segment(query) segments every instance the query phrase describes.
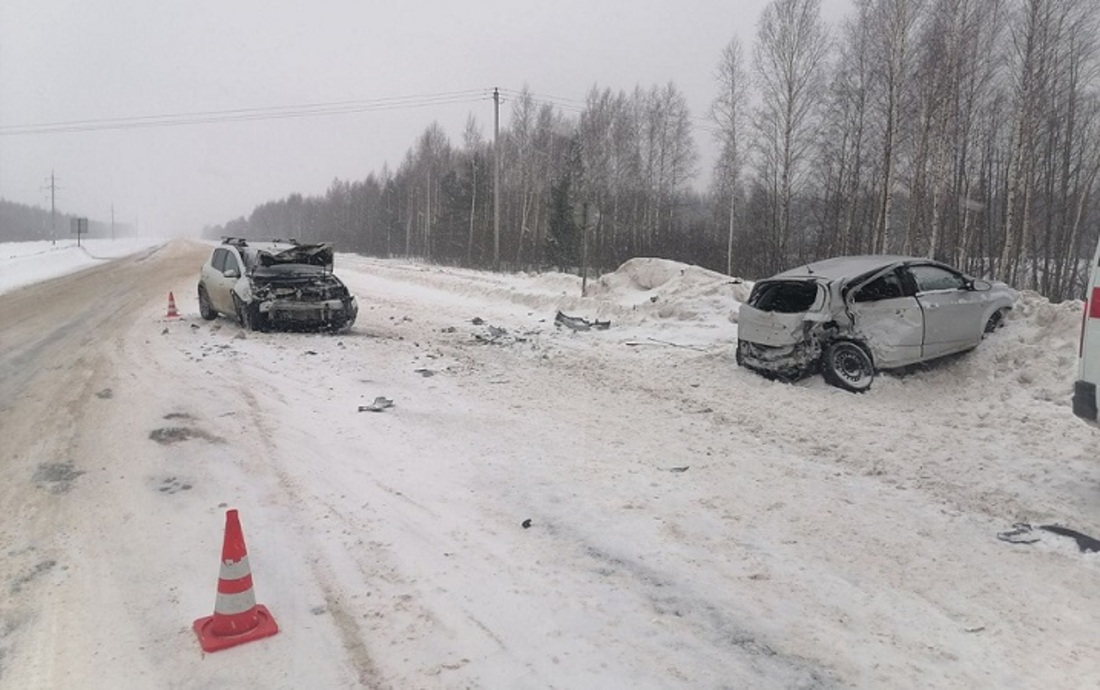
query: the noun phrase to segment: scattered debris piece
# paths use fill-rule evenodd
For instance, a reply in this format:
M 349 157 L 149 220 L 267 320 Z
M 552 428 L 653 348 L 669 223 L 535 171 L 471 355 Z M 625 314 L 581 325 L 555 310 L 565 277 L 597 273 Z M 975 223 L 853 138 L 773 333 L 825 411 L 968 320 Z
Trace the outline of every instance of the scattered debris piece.
M 1075 530 L 1058 525 L 1039 525 L 1037 528 L 1057 535 L 1074 539 L 1081 552 L 1100 552 L 1100 540 Z M 1029 544 L 1040 541 L 1040 536 L 1034 533 L 1032 525 L 1028 523 L 1015 523 L 1012 530 L 998 533 L 997 538 L 1010 543 Z
M 363 405 L 358 407 L 359 412 L 369 411 L 372 412 L 381 412 L 394 406 L 393 400 L 388 399 L 383 396 L 379 396 L 369 405 Z
M 307 350 L 303 353 L 306 355 L 313 356 L 319 354 L 315 351 L 311 350 Z
M 599 330 L 608 330 L 611 324 L 610 320 L 604 321 L 589 321 L 581 317 L 570 316 L 558 311 L 555 317 L 555 324 L 559 326 L 564 326 L 575 331 L 586 331 L 594 329 Z
M 478 342 L 483 344 L 504 345 L 511 345 L 517 343 L 527 342 L 529 337 L 538 335 L 540 331 L 529 331 L 519 335 L 515 335 L 508 332 L 505 328 L 487 325 L 487 333 L 474 333 L 474 339 Z
M 965 628 L 965 632 L 970 633 L 976 633 L 984 631 L 986 629 L 984 625 L 981 625 L 972 627 Z
M 434 376 L 437 373 L 433 370 L 425 368 L 419 368 L 414 370 L 414 373 L 419 373 L 422 377 L 426 378 Z
M 449 326 L 442 329 L 441 330 L 442 333 L 455 333 L 457 329 L 453 326 Z
M 484 325 L 485 321 L 479 317 L 474 317 L 471 321 L 472 324 L 477 326 Z
M 1002 532 L 997 534 L 998 539 L 1009 543 L 1026 544 L 1034 543 L 1039 541 L 1039 537 L 1033 534 L 1031 525 L 1027 523 L 1015 523 L 1012 530 Z
M 165 335 L 169 333 L 169 329 L 166 327 L 162 330 L 161 335 Z
M 97 398 L 102 399 L 111 399 L 113 396 L 113 392 L 111 388 L 106 388 L 99 391 L 95 394 Z
M 524 520 L 521 524 L 521 526 L 525 529 L 529 529 L 532 525 L 532 520 L 528 518 Z
M 1078 547 L 1081 552 L 1100 552 L 1100 540 L 1089 536 L 1077 531 L 1057 525 L 1043 525 L 1039 528 L 1061 536 L 1072 538 L 1076 541 Z
M 689 468 L 689 466 L 677 466 L 673 467 L 669 467 L 667 471 L 675 473 L 679 473 L 686 472 Z

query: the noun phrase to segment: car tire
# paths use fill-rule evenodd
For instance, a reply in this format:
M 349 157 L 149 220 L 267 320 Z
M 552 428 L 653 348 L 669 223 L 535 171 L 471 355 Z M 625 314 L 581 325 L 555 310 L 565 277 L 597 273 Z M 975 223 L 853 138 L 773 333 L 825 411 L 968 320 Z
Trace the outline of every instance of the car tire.
M 823 377 L 827 383 L 851 392 L 862 393 L 868 391 L 875 376 L 875 372 L 872 360 L 866 349 L 856 342 L 845 340 L 834 341 L 827 347 L 822 357 L 821 365 Z
M 1003 326 L 1007 310 L 1002 308 L 991 314 L 984 327 L 983 334 L 983 338 Z
M 238 321 L 242 328 L 249 331 L 256 331 L 260 330 L 259 317 L 257 310 L 254 305 L 246 305 L 234 294 L 234 303 Z
M 208 321 L 216 319 L 218 314 L 210 302 L 206 289 L 200 284 L 198 287 L 198 299 L 200 314 L 203 319 Z

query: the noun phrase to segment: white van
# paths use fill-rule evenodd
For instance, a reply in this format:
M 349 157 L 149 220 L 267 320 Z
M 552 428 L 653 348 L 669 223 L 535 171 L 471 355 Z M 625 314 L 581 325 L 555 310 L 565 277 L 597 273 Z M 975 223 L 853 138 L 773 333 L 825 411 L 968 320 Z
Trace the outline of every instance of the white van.
M 1078 378 L 1074 385 L 1073 410 L 1077 416 L 1093 424 L 1098 424 L 1098 390 L 1100 390 L 1100 246 L 1099 244 L 1091 265 L 1089 281 L 1086 290 L 1079 349 Z

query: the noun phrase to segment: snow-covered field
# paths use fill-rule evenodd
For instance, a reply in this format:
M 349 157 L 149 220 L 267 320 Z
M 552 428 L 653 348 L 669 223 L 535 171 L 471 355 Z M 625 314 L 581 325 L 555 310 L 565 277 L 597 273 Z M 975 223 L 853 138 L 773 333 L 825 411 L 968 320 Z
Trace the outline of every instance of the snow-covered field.
M 157 238 L 120 238 L 115 240 L 105 239 L 83 239 L 78 247 L 76 240 L 40 241 L 0 243 L 0 294 L 16 288 L 68 274 L 120 257 L 163 244 L 165 240 Z
M 792 385 L 767 381 L 733 364 L 737 306 L 751 287 L 745 282 L 668 261 L 637 259 L 580 291 L 580 279 L 563 274 L 505 275 L 338 255 L 337 270 L 360 299 L 359 321 L 347 335 L 244 333 L 234 322 L 199 318 L 192 277 L 170 282 L 183 318 L 165 319 L 163 293 L 118 323 L 98 367 L 87 353 L 77 389 L 55 405 L 82 415 L 71 440 L 35 439 L 10 462 L 27 470 L 75 457 L 64 487 L 40 478 L 36 510 L 59 510 L 60 527 L 39 542 L 26 535 L 27 510 L 2 530 L 9 603 L 0 604 L 0 687 L 775 688 L 1071 688 L 1100 686 L 1100 554 L 1081 552 L 1072 540 L 1037 529 L 1025 545 L 997 539 L 1016 523 L 1057 524 L 1100 536 L 1100 434 L 1075 419 L 1069 407 L 1081 306 L 1024 293 L 1007 324 L 973 352 L 905 375 L 881 376 L 867 395 L 850 395 L 813 378 Z M 226 506 L 240 509 L 258 598 L 280 622 L 279 635 L 224 652 L 202 656 L 190 624 L 211 613 Z M 147 260 L 195 266 L 208 249 L 179 241 L 152 252 Z M 574 331 L 554 324 L 556 312 L 612 323 L 607 330 Z M 381 395 L 395 404 L 380 413 L 359 411 Z M 0 277 L 17 260 L 0 244 Z M 37 254 L 45 277 L 54 254 Z

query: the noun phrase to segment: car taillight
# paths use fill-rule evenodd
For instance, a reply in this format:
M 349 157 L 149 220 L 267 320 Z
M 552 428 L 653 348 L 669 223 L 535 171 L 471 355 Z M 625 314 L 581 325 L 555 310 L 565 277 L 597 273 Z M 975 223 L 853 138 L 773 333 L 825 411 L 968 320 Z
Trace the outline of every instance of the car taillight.
M 1083 350 L 1086 326 L 1089 319 L 1100 319 L 1100 287 L 1094 287 L 1090 295 L 1086 294 L 1082 317 L 1082 323 L 1079 344 L 1079 358 L 1083 356 Z

